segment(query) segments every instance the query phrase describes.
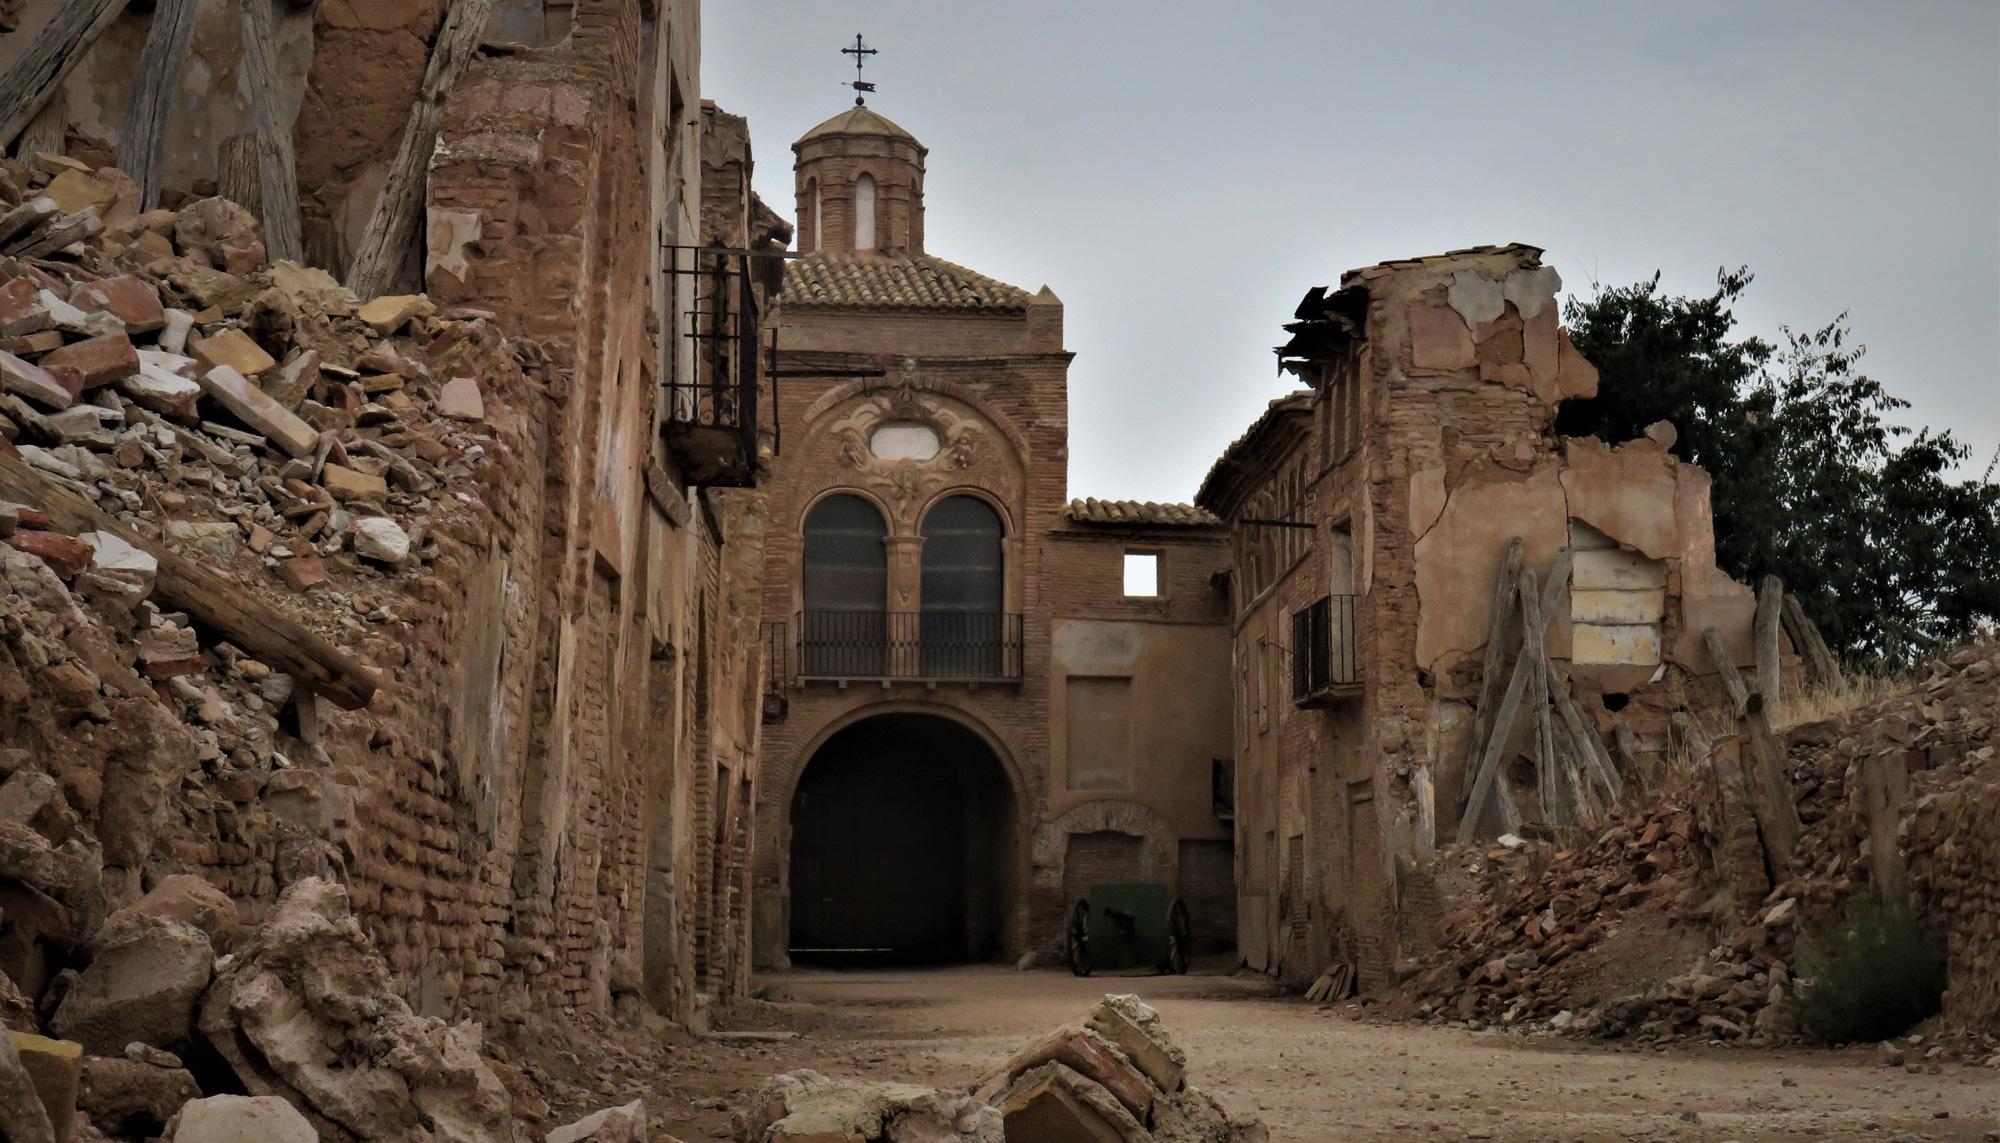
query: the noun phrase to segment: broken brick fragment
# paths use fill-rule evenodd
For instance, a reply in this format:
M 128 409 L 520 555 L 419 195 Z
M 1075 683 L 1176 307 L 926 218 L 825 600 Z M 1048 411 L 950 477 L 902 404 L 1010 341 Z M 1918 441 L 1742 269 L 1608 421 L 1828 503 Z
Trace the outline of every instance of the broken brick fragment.
M 80 540 L 54 532 L 22 529 L 7 537 L 6 542 L 17 549 L 40 558 L 62 579 L 71 580 L 90 567 L 95 552 L 91 545 Z

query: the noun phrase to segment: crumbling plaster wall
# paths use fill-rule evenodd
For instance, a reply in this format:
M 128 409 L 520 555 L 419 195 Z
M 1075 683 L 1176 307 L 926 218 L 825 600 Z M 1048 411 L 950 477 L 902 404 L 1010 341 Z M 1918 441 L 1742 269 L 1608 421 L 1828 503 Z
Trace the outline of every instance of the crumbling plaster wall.
M 1750 591 L 1716 570 L 1706 475 L 1647 438 L 1617 446 L 1553 436 L 1554 409 L 1562 399 L 1594 395 L 1599 380 L 1557 322 L 1558 277 L 1533 248 L 1510 245 L 1382 264 L 1346 274 L 1318 337 L 1311 395 L 1277 403 L 1211 472 L 1203 503 L 1231 518 L 1236 553 L 1237 837 L 1242 946 L 1248 962 L 1291 981 L 1309 981 L 1329 959 L 1356 962 L 1364 987 L 1383 983 L 1399 953 L 1421 939 L 1442 905 L 1427 860 L 1458 820 L 1493 592 L 1509 537 L 1522 538 L 1525 566 L 1544 582 L 1567 547 L 1577 568 L 1557 587 L 1546 646 L 1558 673 L 1605 735 L 1623 725 L 1646 751 L 1664 750 L 1667 715 L 1679 708 L 1705 709 L 1718 695 L 1697 636 L 1716 625 L 1739 663 L 1749 662 Z M 1288 702 L 1289 618 L 1323 595 L 1352 591 L 1360 693 L 1300 709 Z M 1245 521 L 1276 517 L 1312 526 L 1304 549 L 1273 539 L 1286 532 Z M 1527 719 L 1518 720 L 1503 758 L 1527 752 Z

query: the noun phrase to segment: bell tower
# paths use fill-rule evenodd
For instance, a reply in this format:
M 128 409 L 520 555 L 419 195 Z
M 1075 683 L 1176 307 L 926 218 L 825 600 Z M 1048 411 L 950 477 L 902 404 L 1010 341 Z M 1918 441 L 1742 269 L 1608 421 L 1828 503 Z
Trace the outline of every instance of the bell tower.
M 923 253 L 923 181 L 927 149 L 907 131 L 866 106 L 858 104 L 811 129 L 794 144 L 799 248 L 801 253 L 853 254 L 863 259 L 881 256 L 902 257 Z

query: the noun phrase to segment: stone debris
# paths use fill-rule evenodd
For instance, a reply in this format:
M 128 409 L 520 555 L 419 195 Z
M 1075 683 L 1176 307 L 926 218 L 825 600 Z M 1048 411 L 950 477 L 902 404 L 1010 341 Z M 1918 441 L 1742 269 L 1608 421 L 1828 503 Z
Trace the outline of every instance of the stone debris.
M 816 1143 L 827 1140 L 860 1143 L 996 1143 L 1027 1140 L 1056 1143 L 1264 1143 L 1266 1130 L 1253 1120 L 1232 1120 L 1214 1101 L 1185 1081 L 1187 1058 L 1167 1033 L 1156 1011 L 1132 995 L 1108 995 L 1079 1021 L 1055 1030 L 1020 1051 L 966 1094 L 883 1081 L 834 1079 L 809 1069 L 777 1076 L 762 1088 L 738 1138 L 748 1143 Z
M 189 1102 L 182 1108 L 164 1136 L 165 1143 L 318 1143 L 320 1138 L 309 1121 L 283 1099 L 267 1096 L 219 1095 Z
M 573 1123 L 550 1131 L 545 1138 L 545 1143 L 649 1143 L 649 1120 L 645 1103 L 640 1099 L 624 1105 L 600 1110 Z
M 81 212 L 23 207 L 0 177 L 0 314 L 0 453 L 24 462 L 48 485 L 88 502 L 113 523 L 68 531 L 41 509 L 0 497 L 0 734 L 0 1011 L 11 1036 L 0 1062 L 0 1139 L 80 1138 L 513 1140 L 509 1095 L 482 1057 L 479 1027 L 415 1016 L 332 884 L 345 859 L 328 839 L 352 825 L 352 795 L 332 778 L 321 699 L 157 594 L 169 552 L 268 602 L 325 642 L 381 662 L 453 537 L 482 535 L 491 511 L 471 493 L 509 453 L 482 418 L 519 394 L 540 350 L 504 339 L 485 316 L 442 320 L 426 298 L 403 298 L 371 326 L 356 299 L 320 270 L 264 265 L 255 218 L 220 198 L 130 217 L 41 255 L 23 253 Z M 183 1058 L 225 1062 L 255 1099 L 205 1094 Z M 645 1138 L 647 1124 L 608 1113 L 585 1139 Z M 50 179 L 0 159 L 0 172 L 35 189 Z M 20 1099 L 20 1076 L 32 1077 L 39 1123 Z
M 208 1044 L 226 1061 L 245 1088 L 257 1095 L 280 1095 L 307 1114 L 322 1140 L 512 1140 L 514 1135 L 507 1090 L 481 1055 L 482 1032 L 476 1023 L 453 1024 L 415 1015 L 396 991 L 387 967 L 352 915 L 345 890 L 331 882 L 309 877 L 286 890 L 262 925 L 217 966 L 215 983 L 202 1002 L 199 1026 Z
M 1993 1053 L 1993 1022 L 2000 1017 L 2000 978 L 1993 970 L 2000 944 L 2000 884 L 1991 876 L 2000 852 L 1988 827 L 2000 805 L 2000 646 L 1988 641 L 1939 660 L 1912 687 L 1831 719 L 1794 727 L 1786 735 L 1789 774 L 1805 829 L 1791 862 L 1771 883 L 1744 796 L 1721 773 L 1732 766 L 1726 753 L 1685 782 L 1617 814 L 1593 838 L 1564 846 L 1544 841 L 1461 852 L 1454 859 L 1474 872 L 1478 892 L 1440 920 L 1436 951 L 1397 968 L 1424 1016 L 1481 1026 L 1545 1028 L 1569 1034 L 1781 1043 L 1797 1038 L 1795 958 L 1799 934 L 1838 919 L 1857 895 L 1879 891 L 1881 879 L 1906 877 L 1912 903 L 1946 935 L 1951 979 L 1943 1020 L 1964 1035 L 1963 1052 L 1975 1061 Z M 1578 969 L 1644 921 L 1690 937 L 1719 933 L 1706 952 L 1670 963 L 1672 941 L 1623 952 L 1646 962 L 1624 965 L 1623 976 L 1660 982 L 1644 992 L 1602 995 L 1596 972 Z M 1872 827 L 1867 774 L 1883 765 L 1909 787 L 1900 805 Z M 1872 844 L 1878 828 L 1895 838 L 1885 851 Z M 1907 872 L 1878 868 L 1884 855 Z

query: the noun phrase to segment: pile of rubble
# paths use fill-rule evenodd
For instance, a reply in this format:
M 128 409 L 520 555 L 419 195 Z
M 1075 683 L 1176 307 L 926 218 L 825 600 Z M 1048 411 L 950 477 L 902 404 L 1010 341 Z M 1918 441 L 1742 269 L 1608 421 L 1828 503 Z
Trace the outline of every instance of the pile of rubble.
M 1568 848 L 1510 837 L 1481 851 L 1447 854 L 1443 860 L 1466 863 L 1479 888 L 1470 902 L 1444 915 L 1436 951 L 1398 967 L 1421 1016 L 1481 1026 L 1532 1026 L 1585 1034 L 1776 1043 L 1797 1036 L 1795 957 L 1800 935 L 1837 921 L 1859 892 L 1908 894 L 1920 913 L 1947 936 L 1951 981 L 1944 1018 L 1959 1029 L 1990 1027 L 2000 1007 L 2000 886 L 1990 874 L 2000 856 L 1991 824 L 2000 804 L 2000 645 L 1984 642 L 1932 663 L 1925 678 L 1906 691 L 1786 733 L 1788 771 L 1804 831 L 1788 865 L 1768 868 L 1744 797 L 1712 764 L 1697 764 L 1686 783 L 1621 812 L 1594 838 Z M 1996 1045 L 1975 1033 L 1954 1040 L 1964 1055 L 1982 1061 Z M 1887 772 L 1896 791 L 1871 793 L 1866 774 Z
M 428 564 L 489 525 L 489 501 L 521 472 L 512 410 L 545 395 L 540 350 L 506 338 L 478 311 L 440 312 L 422 295 L 360 301 L 322 272 L 264 260 L 257 222 L 237 205 L 215 197 L 141 214 L 129 178 L 41 154 L 31 166 L 0 158 L 0 1029 L 0 1137 L 20 1143 L 158 1137 L 185 1143 L 230 1139 L 512 1140 L 517 1137 L 507 1072 L 484 1056 L 479 1025 L 416 1016 L 348 905 L 336 828 L 352 812 L 324 747 L 325 701 L 364 705 L 377 667 L 401 664 L 403 620 L 438 597 Z M 609 1112 L 565 1131 L 567 1140 L 644 1138 L 646 1118 Z M 308 648 L 348 670 L 316 677 L 312 654 L 296 653 L 298 673 L 256 648 Z
M 1010 1139 L 1047 1143 L 1262 1143 L 1267 1134 L 1257 1122 L 1230 1118 L 1214 1100 L 1186 1081 L 1186 1054 L 1170 1039 L 1156 1011 L 1131 995 L 1108 995 L 1079 1022 L 1057 1029 L 1020 1052 L 968 1092 L 948 1092 L 915 1085 L 831 1078 L 809 1070 L 777 1076 L 762 1089 L 738 1136 L 747 1143 L 799 1143 L 835 1139 L 857 1143 L 1001 1143 Z

